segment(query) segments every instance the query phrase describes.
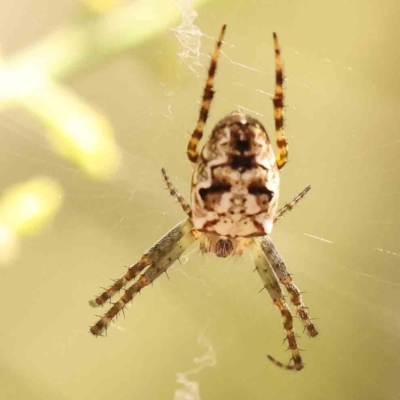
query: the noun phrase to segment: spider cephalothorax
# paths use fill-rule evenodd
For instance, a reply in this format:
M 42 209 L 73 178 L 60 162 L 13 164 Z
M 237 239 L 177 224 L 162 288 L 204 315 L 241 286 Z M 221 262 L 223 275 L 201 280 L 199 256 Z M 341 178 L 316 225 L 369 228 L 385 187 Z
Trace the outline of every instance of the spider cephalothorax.
M 223 119 L 215 126 L 210 137 L 199 155 L 197 147 L 201 139 L 214 93 L 213 84 L 219 52 L 226 28 L 224 24 L 212 56 L 198 120 L 188 145 L 187 154 L 194 168 L 192 180 L 191 204 L 188 204 L 169 179 L 164 168 L 162 172 L 170 193 L 180 204 L 187 217 L 167 233 L 134 264 L 130 266 L 125 274 L 89 304 L 96 307 L 103 305 L 119 291 L 124 288 L 123 296 L 90 328 L 91 333 L 97 336 L 102 334 L 111 322 L 142 289 L 150 284 L 170 267 L 194 242 L 198 241 L 202 253 L 212 253 L 219 257 L 240 256 L 247 248 L 253 254 L 255 269 L 261 277 L 263 285 L 281 314 L 287 342 L 291 353 L 291 360 L 286 366 L 269 355 L 268 357 L 275 365 L 291 370 L 299 371 L 304 368 L 293 325 L 293 318 L 282 289 L 284 287 L 308 335 L 314 338 L 318 333 L 302 300 L 301 292 L 294 283 L 286 265 L 269 236 L 274 223 L 286 212 L 291 210 L 298 201 L 310 190 L 309 186 L 277 212 L 279 192 L 279 170 L 287 163 L 288 145 L 283 130 L 283 115 L 284 107 L 282 62 L 277 36 L 273 34 L 275 53 L 275 93 L 273 99 L 276 142 L 278 150 L 276 158 L 265 129 L 259 121 L 240 112 L 234 112 Z
M 205 144 L 197 160 L 192 179 L 192 193 L 191 197 L 194 227 L 200 231 L 234 238 L 241 237 L 261 236 L 271 233 L 274 217 L 276 213 L 279 191 L 279 175 L 273 150 L 264 127 L 255 119 L 239 112 L 235 112 L 220 121 L 213 130 L 211 136 Z
M 199 235 L 200 245 L 200 250 L 204 253 L 212 253 L 221 258 L 225 258 L 232 255 L 238 256 L 242 255 L 244 251 L 248 245 L 251 239 L 241 237 L 231 238 L 233 237 L 222 236 L 215 234 L 203 233 Z

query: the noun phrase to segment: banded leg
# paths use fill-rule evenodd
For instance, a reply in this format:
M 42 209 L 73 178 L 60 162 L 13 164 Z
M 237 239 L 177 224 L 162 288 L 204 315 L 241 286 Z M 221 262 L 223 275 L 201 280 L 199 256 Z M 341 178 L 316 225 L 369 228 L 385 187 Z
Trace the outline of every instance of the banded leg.
M 275 223 L 281 218 L 282 218 L 285 213 L 292 210 L 297 203 L 311 190 L 311 186 L 309 185 L 301 192 L 290 202 L 285 204 L 284 206 L 280 208 L 276 214 L 274 219 L 274 223 Z
M 186 213 L 189 218 L 192 218 L 192 213 L 190 205 L 186 202 L 182 195 L 179 192 L 174 186 L 170 180 L 164 168 L 162 168 L 162 173 L 168 189 L 170 193 L 179 203 L 184 212 Z
M 138 275 L 140 271 L 147 267 L 149 268 L 140 275 L 139 279 L 127 289 L 121 297 L 97 323 L 90 328 L 91 333 L 96 336 L 102 334 L 109 324 L 125 307 L 143 288 L 151 283 L 169 268 L 197 238 L 196 232 L 190 219 L 186 219 L 176 226 L 162 238 L 148 251 L 139 263 L 130 268 L 131 274 L 125 278 L 129 280 Z M 110 298 L 117 291 L 124 286 L 124 276 L 105 292 L 89 304 L 97 306 L 103 304 L 106 299 Z M 141 263 L 144 258 L 145 262 Z
M 100 295 L 94 299 L 89 301 L 89 304 L 93 307 L 101 306 L 110 299 L 118 292 L 129 282 L 137 277 L 141 271 L 153 263 L 157 263 L 174 244 L 181 239 L 184 233 L 182 227 L 186 221 L 183 221 L 170 231 L 143 255 L 140 261 L 130 267 L 126 273 L 105 291 Z
M 97 307 L 101 306 L 114 296 L 118 292 L 129 282 L 137 277 L 141 271 L 147 267 L 151 264 L 151 260 L 148 256 L 152 249 L 150 250 L 142 256 L 140 261 L 128 268 L 128 271 L 121 278 L 117 280 L 107 289 L 100 295 L 94 299 L 90 300 L 89 303 L 92 307 Z
M 226 29 L 226 25 L 223 25 L 217 42 L 215 46 L 214 51 L 212 55 L 211 62 L 208 72 L 208 76 L 206 82 L 203 94 L 202 103 L 196 127 L 191 136 L 187 149 L 187 154 L 189 159 L 192 163 L 196 163 L 198 156 L 197 146 L 203 135 L 204 127 L 208 117 L 209 110 L 214 94 L 214 90 L 213 85 L 214 81 L 214 77 L 216 73 L 218 57 L 220 48 L 223 40 Z
M 279 310 L 282 317 L 284 329 L 286 333 L 286 337 L 291 355 L 291 361 L 293 361 L 293 366 L 290 362 L 286 365 L 269 355 L 267 356 L 275 365 L 288 370 L 300 371 L 304 366 L 303 364 L 299 349 L 297 344 L 296 337 L 293 326 L 293 318 L 290 310 L 284 298 L 284 296 L 277 277 L 268 260 L 265 255 L 255 241 L 253 240 L 251 247 L 253 251 L 255 266 L 264 284 L 265 289 L 267 290 L 275 305 Z
M 284 96 L 283 91 L 284 75 L 282 67 L 281 51 L 276 33 L 273 33 L 274 46 L 275 52 L 275 94 L 273 100 L 276 137 L 276 142 L 278 149 L 278 153 L 276 156 L 276 161 L 278 169 L 281 169 L 286 164 L 288 156 L 288 143 L 286 138 L 284 135 Z
M 314 337 L 318 335 L 318 333 L 308 313 L 307 308 L 303 302 L 300 290 L 298 288 L 293 281 L 290 273 L 287 269 L 286 265 L 278 251 L 269 236 L 263 236 L 260 241 L 260 245 L 262 250 L 279 279 L 281 284 L 284 286 L 290 297 L 291 301 L 296 308 L 296 310 L 309 337 Z

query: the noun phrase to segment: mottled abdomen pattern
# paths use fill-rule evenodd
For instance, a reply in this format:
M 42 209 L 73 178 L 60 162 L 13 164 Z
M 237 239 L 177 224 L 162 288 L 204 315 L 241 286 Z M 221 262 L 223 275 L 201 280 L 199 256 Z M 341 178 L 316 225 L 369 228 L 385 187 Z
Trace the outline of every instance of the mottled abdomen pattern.
M 240 237 L 263 236 L 271 232 L 276 211 L 279 193 L 279 176 L 274 153 L 267 134 L 261 123 L 255 119 L 239 112 L 234 112 L 226 117 L 217 124 L 208 140 L 205 144 L 197 161 L 193 175 L 191 197 L 194 227 L 200 231 L 233 238 Z

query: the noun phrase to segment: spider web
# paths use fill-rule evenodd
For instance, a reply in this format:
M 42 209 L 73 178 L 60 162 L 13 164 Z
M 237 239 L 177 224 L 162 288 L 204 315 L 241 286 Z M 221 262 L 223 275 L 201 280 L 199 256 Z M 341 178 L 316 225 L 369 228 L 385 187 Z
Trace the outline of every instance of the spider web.
M 399 194 L 398 76 L 392 71 L 399 54 L 392 44 L 398 30 L 394 7 L 399 7 L 386 0 L 380 6 L 364 5 L 361 9 L 342 1 L 324 7 L 316 1 L 300 6 L 291 1 L 273 2 L 240 1 L 195 7 L 189 0 L 170 2 L 183 16 L 173 26 L 140 47 L 94 69 L 67 79 L 65 84 L 110 119 L 123 157 L 122 169 L 112 181 L 93 181 L 71 162 L 56 155 L 43 135 L 43 127 L 22 108 L 4 109 L 0 116 L 2 188 L 41 175 L 52 176 L 62 183 L 65 193 L 63 207 L 52 225 L 37 236 L 21 239 L 19 256 L 9 268 L 0 269 L 0 291 L 13 302 L 3 302 L 0 311 L 5 318 L 0 349 L 4 378 L 0 378 L 7 395 L 22 386 L 35 398 L 81 398 L 131 398 L 134 394 L 148 399 L 265 398 L 307 399 L 311 398 L 342 399 L 400 399 L 400 388 L 396 374 L 400 367 L 397 355 L 400 349 L 398 297 L 400 283 Z M 321 333 L 316 339 L 309 340 L 295 321 L 306 367 L 300 374 L 287 374 L 270 365 L 265 354 L 287 361 L 280 317 L 265 292 L 258 294 L 261 284 L 247 255 L 240 259 L 219 260 L 212 256 L 202 256 L 194 246 L 152 288 L 146 288 L 126 312 L 126 319 L 117 319 L 105 339 L 93 340 L 85 327 L 96 320 L 87 301 L 128 266 L 184 216 L 165 190 L 160 171 L 164 166 L 177 188 L 188 199 L 191 173 L 185 154 L 187 140 L 196 120 L 209 59 L 220 25 L 229 23 L 215 82 L 217 90 L 206 132 L 223 116 L 237 108 L 261 120 L 273 139 L 272 97 L 274 76 L 271 31 L 276 30 L 280 38 L 286 74 L 286 134 L 290 142 L 290 161 L 281 173 L 281 205 L 311 183 L 313 189 L 294 211 L 276 225 L 272 237 L 284 258 Z M 52 27 L 42 15 L 49 5 L 38 1 L 36 10 L 24 9 L 33 18 L 22 15 L 22 2 L 1 12 L 0 36 L 6 57 L 59 24 L 76 4 L 65 0 L 58 10 L 52 9 Z M 15 36 L 17 19 L 26 29 Z M 3 15 L 13 15 L 9 24 Z

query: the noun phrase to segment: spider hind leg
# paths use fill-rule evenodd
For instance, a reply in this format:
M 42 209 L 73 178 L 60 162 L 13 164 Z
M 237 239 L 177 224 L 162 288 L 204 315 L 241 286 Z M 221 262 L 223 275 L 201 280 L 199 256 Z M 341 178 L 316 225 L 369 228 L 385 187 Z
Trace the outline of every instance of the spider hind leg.
M 273 33 L 274 46 L 275 52 L 275 94 L 273 98 L 275 124 L 276 142 L 278 149 L 278 153 L 276 156 L 276 161 L 278 169 L 281 169 L 287 162 L 289 148 L 287 140 L 284 134 L 284 95 L 283 91 L 284 75 L 282 66 L 281 51 L 276 33 Z
M 189 160 L 193 163 L 197 163 L 198 153 L 197 146 L 203 135 L 204 127 L 208 118 L 209 109 L 214 95 L 214 77 L 216 73 L 218 59 L 220 50 L 226 29 L 226 25 L 223 25 L 217 42 L 216 43 L 212 56 L 205 87 L 204 89 L 201 107 L 196 127 L 191 136 L 187 149 L 187 153 Z

